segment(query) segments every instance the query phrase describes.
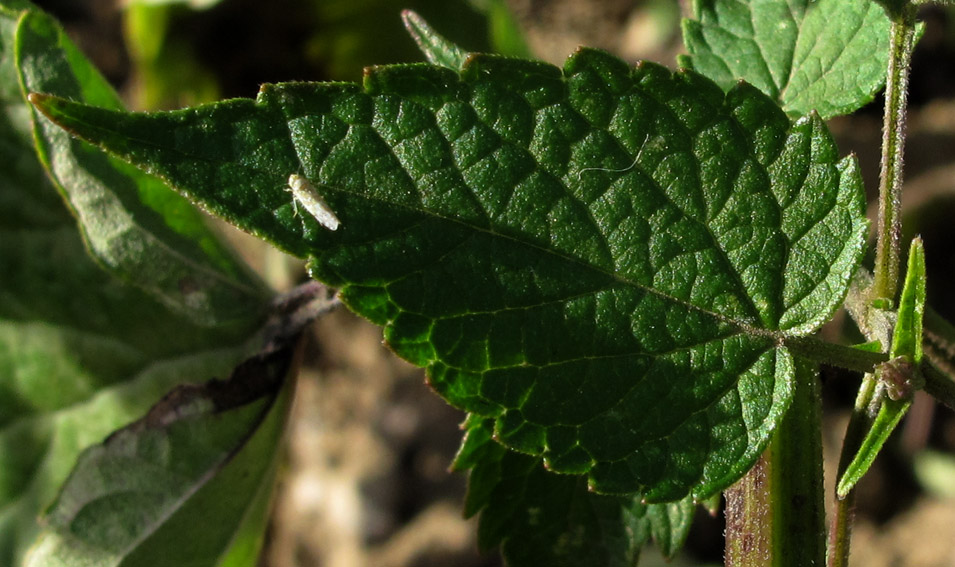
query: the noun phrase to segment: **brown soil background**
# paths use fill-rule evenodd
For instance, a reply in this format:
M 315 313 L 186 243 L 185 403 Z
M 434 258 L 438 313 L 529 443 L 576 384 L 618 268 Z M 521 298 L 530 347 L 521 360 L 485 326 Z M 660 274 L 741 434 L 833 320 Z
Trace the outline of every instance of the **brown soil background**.
M 466 478 L 446 471 L 460 438 L 461 415 L 426 388 L 421 372 L 396 358 L 382 346 L 380 330 L 341 309 L 319 320 L 310 333 L 290 433 L 287 457 L 275 500 L 275 513 L 261 565 L 271 567 L 321 567 L 500 566 L 496 553 L 479 554 L 475 540 L 476 521 L 460 517 Z M 910 226 L 926 238 L 930 301 L 951 319 L 955 318 L 955 294 L 949 292 L 955 261 L 952 230 L 955 213 L 955 9 L 925 11 L 926 32 L 914 59 L 904 204 Z M 854 533 L 852 565 L 872 567 L 892 566 L 955 567 L 955 500 L 925 489 L 913 470 L 912 457 L 927 448 L 951 454 L 955 444 L 955 419 L 927 399 L 919 401 L 890 447 L 860 486 L 858 517 Z M 301 23 L 295 17 L 297 1 L 227 0 L 214 9 L 178 19 L 185 35 L 217 75 L 225 96 L 254 96 L 260 82 L 297 79 L 323 80 L 322 70 L 300 56 Z M 631 61 L 648 58 L 671 66 L 680 48 L 675 0 L 511 0 L 537 56 L 558 64 L 580 44 L 601 47 Z M 123 43 L 118 0 L 52 0 L 38 3 L 62 20 L 70 34 L 121 90 L 135 99 L 136 77 Z M 858 154 L 870 192 L 877 187 L 881 100 L 853 115 L 830 123 L 844 152 Z M 858 378 L 824 368 L 827 466 L 834 464 Z M 301 265 L 246 237 L 232 234 L 243 253 L 277 289 L 286 289 L 302 276 Z M 721 564 L 721 520 L 700 513 L 684 554 L 670 565 Z M 662 564 L 658 552 L 647 550 L 642 565 Z M 937 481 L 955 491 L 955 468 Z

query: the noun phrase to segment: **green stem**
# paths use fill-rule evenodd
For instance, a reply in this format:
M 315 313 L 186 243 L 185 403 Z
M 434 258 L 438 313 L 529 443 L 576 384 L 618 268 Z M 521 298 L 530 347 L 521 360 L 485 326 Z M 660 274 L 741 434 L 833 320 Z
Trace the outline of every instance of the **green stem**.
M 923 322 L 923 353 L 935 367 L 955 379 L 955 328 L 950 323 L 929 307 L 926 307 Z
M 886 96 L 884 116 L 882 154 L 880 178 L 880 207 L 878 225 L 878 238 L 872 298 L 883 298 L 894 300 L 897 295 L 900 266 L 899 242 L 901 231 L 901 219 L 900 208 L 902 183 L 903 153 L 909 71 L 911 55 L 915 42 L 915 6 L 908 4 L 892 15 L 893 21 L 890 34 L 890 55 L 887 73 Z
M 939 402 L 943 404 L 951 409 L 955 410 L 955 382 L 948 376 L 934 367 L 923 365 L 922 370 L 925 380 L 924 390 Z
M 894 302 L 898 293 L 900 268 L 901 200 L 904 138 L 910 61 L 915 42 L 915 6 L 905 1 L 898 3 L 898 9 L 889 12 L 892 22 L 890 34 L 890 56 L 887 71 L 880 184 L 880 207 L 878 223 L 876 261 L 869 299 L 888 299 Z M 867 374 L 860 389 L 847 430 L 841 453 L 838 477 L 842 475 L 855 456 L 874 417 L 872 406 L 876 395 L 876 376 Z M 830 532 L 827 567 L 845 567 L 848 563 L 854 494 L 854 489 L 843 499 L 836 499 Z M 876 325 L 866 325 L 873 338 L 883 341 L 883 347 L 888 348 L 887 338 Z
M 955 366 L 955 328 L 947 321 L 932 309 L 927 307 L 923 319 L 923 355 L 929 364 L 922 364 L 922 371 L 926 381 L 924 389 L 938 401 L 950 408 L 955 409 Z
M 726 549 L 725 566 L 730 567 L 756 567 L 802 565 L 822 565 L 825 553 L 825 521 L 821 437 L 821 404 L 817 369 L 812 362 L 797 357 L 794 399 L 786 416 L 775 433 L 769 447 L 751 471 L 726 492 Z
M 784 344 L 793 354 L 819 363 L 864 373 L 874 372 L 876 366 L 888 360 L 886 353 L 867 351 L 824 341 L 814 337 L 800 337 L 784 339 Z
M 860 447 L 873 418 L 871 407 L 875 395 L 877 380 L 874 374 L 866 374 L 859 391 L 842 446 L 836 479 L 840 478 L 854 458 Z M 827 567 L 847 567 L 850 548 L 850 530 L 854 513 L 855 488 L 842 499 L 836 498 L 833 508 L 833 515 L 829 532 L 829 543 L 827 553 Z

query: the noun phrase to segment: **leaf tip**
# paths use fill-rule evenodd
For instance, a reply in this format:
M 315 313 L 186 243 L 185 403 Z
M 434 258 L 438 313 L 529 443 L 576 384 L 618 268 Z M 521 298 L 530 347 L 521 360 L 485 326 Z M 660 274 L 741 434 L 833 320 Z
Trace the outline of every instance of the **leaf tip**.
M 920 234 L 916 234 L 912 239 L 910 245 L 910 253 L 916 253 L 920 255 L 924 255 L 924 244 Z
M 400 16 L 404 25 L 410 32 L 414 33 L 414 27 L 424 24 L 423 19 L 414 11 L 410 9 L 404 9 L 400 11 Z
M 836 490 L 836 496 L 838 500 L 844 500 L 848 495 L 852 488 L 854 487 L 855 483 L 851 481 L 846 481 L 848 480 L 844 477 L 839 483 Z
M 53 106 L 59 97 L 49 94 L 34 92 L 30 92 L 27 96 L 27 100 L 31 104 L 38 110 L 46 115 L 49 115 L 47 111 L 49 106 Z
M 407 9 L 401 11 L 401 19 L 408 33 L 430 63 L 457 70 L 459 69 L 467 52 L 455 44 L 449 41 L 436 32 L 422 17 L 413 10 Z

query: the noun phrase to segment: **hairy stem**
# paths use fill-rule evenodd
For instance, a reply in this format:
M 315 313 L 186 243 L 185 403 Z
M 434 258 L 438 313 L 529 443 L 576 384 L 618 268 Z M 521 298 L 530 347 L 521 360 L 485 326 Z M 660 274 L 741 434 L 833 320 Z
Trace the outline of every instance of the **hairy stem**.
M 901 218 L 900 209 L 902 182 L 903 154 L 909 72 L 911 55 L 915 41 L 915 6 L 907 5 L 893 15 L 890 44 L 890 55 L 887 74 L 880 181 L 880 207 L 878 223 L 878 237 L 874 279 L 871 297 L 894 300 L 898 289 L 900 262 L 899 242 L 901 231 Z
M 821 565 L 825 554 L 825 521 L 821 442 L 821 409 L 817 368 L 812 362 L 797 357 L 797 367 L 794 398 L 790 409 L 774 435 L 769 447 L 751 471 L 726 492 L 726 549 L 725 566 L 730 567 L 755 567 L 801 565 Z
M 885 353 L 868 351 L 852 347 L 827 342 L 811 336 L 788 339 L 784 341 L 785 346 L 795 355 L 808 359 L 821 364 L 825 364 L 863 373 L 869 373 L 874 372 L 877 366 L 889 359 Z
M 896 11 L 891 11 L 890 54 L 887 72 L 880 179 L 880 206 L 878 223 L 876 259 L 872 286 L 868 295 L 869 300 L 888 299 L 894 303 L 899 290 L 902 174 L 908 83 L 911 56 L 915 41 L 915 6 L 905 1 Z M 877 396 L 877 378 L 872 374 L 867 374 L 860 389 L 847 430 L 840 457 L 839 478 L 854 458 L 874 417 L 873 402 Z M 842 499 L 836 499 L 830 528 L 827 567 L 844 567 L 848 565 L 851 525 L 854 503 L 854 489 Z M 888 335 L 877 325 L 866 325 L 872 334 L 869 339 L 877 339 L 888 349 Z
M 923 355 L 929 364 L 923 364 L 922 369 L 926 382 L 924 389 L 929 394 L 937 401 L 955 410 L 955 328 L 947 321 L 932 309 L 927 307 L 924 314 L 923 345 Z
M 941 403 L 951 409 L 955 410 L 955 384 L 949 376 L 940 371 L 934 366 L 923 366 L 923 374 L 926 381 L 924 389 L 926 393 L 930 394 L 936 401 Z

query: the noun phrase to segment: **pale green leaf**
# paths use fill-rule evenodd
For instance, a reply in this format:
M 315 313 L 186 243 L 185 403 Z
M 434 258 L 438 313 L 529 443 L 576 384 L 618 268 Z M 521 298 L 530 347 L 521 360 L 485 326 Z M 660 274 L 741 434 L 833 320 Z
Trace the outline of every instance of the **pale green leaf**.
M 407 30 L 429 62 L 452 69 L 457 70 L 463 66 L 468 54 L 465 50 L 449 41 L 428 25 L 426 21 L 416 13 L 410 10 L 404 10 L 402 14 L 402 19 Z
M 292 357 L 287 350 L 251 359 L 239 367 L 231 381 L 176 388 L 140 420 L 110 435 L 106 441 L 83 452 L 46 518 L 47 527 L 26 560 L 27 567 L 68 567 L 93 564 L 98 567 L 141 567 L 179 565 L 215 567 L 225 561 L 248 567 L 255 566 L 265 526 L 261 499 L 270 492 L 277 463 L 278 448 L 291 401 L 294 381 L 286 378 Z M 241 530 L 249 519 L 254 525 L 251 530 Z
M 91 259 L 71 213 L 49 182 L 34 148 L 32 110 L 21 93 L 16 65 L 17 32 L 23 22 L 38 17 L 21 11 L 32 7 L 27 2 L 3 2 L 0 6 L 0 152 L 5 157 L 0 162 L 0 266 L 0 565 L 17 567 L 40 529 L 36 519 L 55 497 L 81 450 L 100 441 L 114 430 L 136 419 L 172 387 L 185 381 L 226 375 L 248 350 L 240 345 L 258 325 L 257 317 L 237 326 L 209 327 L 186 313 L 174 312 L 141 290 L 118 281 Z M 74 76 L 95 91 L 100 88 L 92 76 Z M 247 309 L 262 312 L 262 296 Z M 62 39 L 55 34 L 48 36 L 54 43 Z
M 884 10 L 872 0 L 693 0 L 693 18 L 683 22 L 684 41 L 691 57 L 681 59 L 681 64 L 691 67 L 716 81 L 726 90 L 741 80 L 749 82 L 776 100 L 789 115 L 804 116 L 814 111 L 824 118 L 850 113 L 872 100 L 884 84 L 888 59 L 890 22 Z
M 38 114 L 34 127 L 40 157 L 77 216 L 87 244 L 95 257 L 120 278 L 144 290 L 165 305 L 204 326 L 220 328 L 234 326 L 242 333 L 259 322 L 266 294 L 263 287 L 210 230 L 198 210 L 160 181 L 100 152 L 65 132 Z M 16 32 L 18 67 L 24 92 L 48 92 L 108 108 L 123 109 L 116 94 L 49 16 L 37 11 L 28 11 L 22 17 Z

